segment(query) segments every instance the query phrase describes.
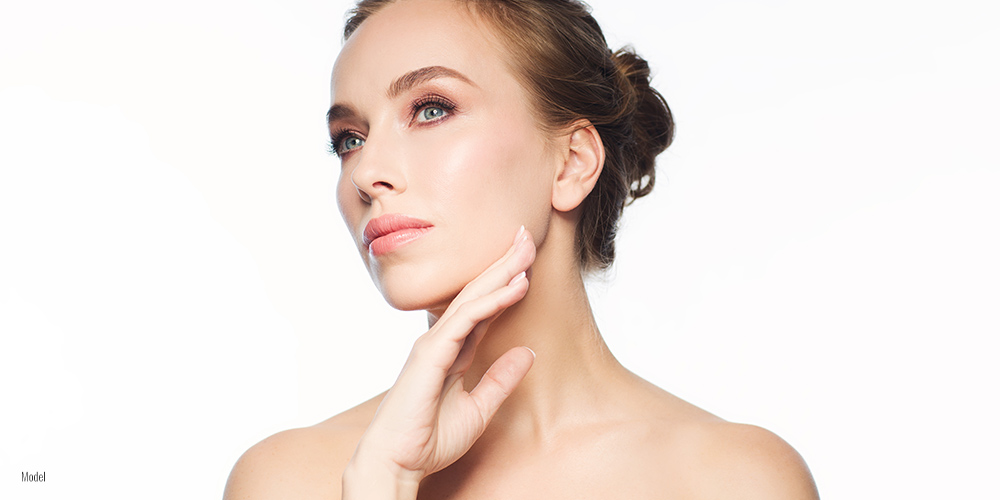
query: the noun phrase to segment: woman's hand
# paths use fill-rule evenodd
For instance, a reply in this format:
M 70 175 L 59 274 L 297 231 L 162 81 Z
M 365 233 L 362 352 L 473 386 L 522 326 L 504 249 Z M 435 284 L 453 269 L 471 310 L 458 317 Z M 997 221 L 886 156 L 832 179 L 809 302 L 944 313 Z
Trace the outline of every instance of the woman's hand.
M 534 361 L 534 353 L 525 347 L 513 348 L 497 359 L 471 392 L 464 390 L 463 378 L 473 359 L 476 348 L 492 321 L 504 310 L 525 296 L 528 286 L 526 271 L 535 258 L 535 247 L 529 233 L 521 227 L 510 250 L 463 289 L 433 326 L 416 341 L 400 375 L 381 403 L 372 422 L 362 438 L 344 476 L 344 499 L 355 497 L 373 498 L 369 486 L 374 482 L 385 488 L 390 481 L 397 492 L 387 492 L 387 498 L 415 498 L 420 479 L 448 466 L 465 454 L 482 434 L 500 405 L 524 377 Z

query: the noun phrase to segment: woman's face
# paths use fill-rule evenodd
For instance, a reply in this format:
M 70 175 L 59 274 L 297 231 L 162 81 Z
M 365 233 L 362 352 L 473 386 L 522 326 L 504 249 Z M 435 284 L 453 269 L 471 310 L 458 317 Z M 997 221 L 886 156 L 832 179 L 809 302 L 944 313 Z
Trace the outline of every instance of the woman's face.
M 524 224 L 541 244 L 548 226 L 556 155 L 533 115 L 526 92 L 505 65 L 500 47 L 484 24 L 450 0 L 404 0 L 389 5 L 365 21 L 346 43 L 333 69 L 330 129 L 334 147 L 342 158 L 337 193 L 339 207 L 374 282 L 388 302 L 397 309 L 442 311 L 463 287 L 507 251 L 519 226 Z M 399 214 L 425 221 L 431 228 L 395 233 L 369 246 L 364 233 L 371 220 L 389 214 Z

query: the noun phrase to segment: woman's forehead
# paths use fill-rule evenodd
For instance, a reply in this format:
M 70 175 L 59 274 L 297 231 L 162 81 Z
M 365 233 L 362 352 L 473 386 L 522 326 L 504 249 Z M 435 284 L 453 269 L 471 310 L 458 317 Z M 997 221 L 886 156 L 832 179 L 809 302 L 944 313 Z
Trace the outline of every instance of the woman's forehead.
M 452 0 L 405 0 L 390 4 L 364 21 L 346 42 L 334 66 L 331 92 L 345 96 L 376 89 L 380 92 L 388 90 L 389 86 L 403 75 L 421 68 L 444 67 L 458 72 L 475 82 L 503 81 L 509 78 L 498 44 L 486 24 L 479 20 L 466 8 Z

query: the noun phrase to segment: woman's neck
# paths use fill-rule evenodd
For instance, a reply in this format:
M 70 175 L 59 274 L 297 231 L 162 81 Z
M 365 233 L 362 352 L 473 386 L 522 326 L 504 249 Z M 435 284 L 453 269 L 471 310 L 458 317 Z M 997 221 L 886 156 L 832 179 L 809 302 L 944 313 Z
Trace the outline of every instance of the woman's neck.
M 567 262 L 559 256 L 576 255 L 569 249 L 554 248 L 550 243 L 565 238 L 547 238 L 548 242 L 540 246 L 529 276 L 529 289 L 525 297 L 502 313 L 492 324 L 477 349 L 475 358 L 464 379 L 465 389 L 471 391 L 496 359 L 511 348 L 525 345 L 536 353 L 536 360 L 527 375 L 498 411 L 482 440 L 526 439 L 538 442 L 568 426 L 584 424 L 597 418 L 608 417 L 597 412 L 609 409 L 607 404 L 614 396 L 621 396 L 625 384 L 636 381 L 637 377 L 626 370 L 609 351 L 599 331 L 593 316 L 582 277 L 575 262 Z

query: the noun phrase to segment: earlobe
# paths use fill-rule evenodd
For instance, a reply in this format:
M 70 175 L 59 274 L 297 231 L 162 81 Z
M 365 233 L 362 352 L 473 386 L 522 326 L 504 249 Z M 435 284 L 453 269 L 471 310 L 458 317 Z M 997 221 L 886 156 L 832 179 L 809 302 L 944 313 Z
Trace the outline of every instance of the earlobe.
M 568 135 L 558 145 L 564 149 L 560 159 L 561 163 L 557 166 L 553 185 L 552 204 L 555 209 L 567 213 L 580 205 L 593 189 L 602 171 L 605 157 L 603 142 L 596 128 L 589 121 L 583 120 L 573 124 Z

